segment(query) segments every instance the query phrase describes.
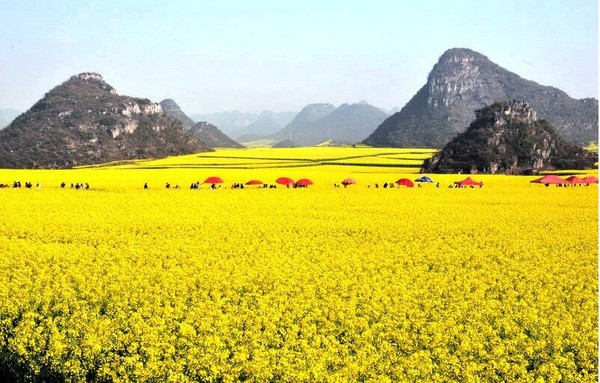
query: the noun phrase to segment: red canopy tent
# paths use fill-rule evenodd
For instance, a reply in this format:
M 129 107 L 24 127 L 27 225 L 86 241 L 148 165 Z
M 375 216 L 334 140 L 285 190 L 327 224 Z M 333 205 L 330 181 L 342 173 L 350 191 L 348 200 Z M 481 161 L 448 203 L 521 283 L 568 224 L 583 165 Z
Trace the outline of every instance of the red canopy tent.
M 295 183 L 296 182 L 292 179 L 287 177 L 281 177 L 276 180 L 276 183 L 287 186 L 293 186 Z
M 567 177 L 566 180 L 567 181 L 572 184 L 586 184 L 586 182 L 582 179 L 576 176 L 569 176 L 571 177 Z
M 460 181 L 456 181 L 453 183 L 459 186 L 483 186 L 483 182 L 480 182 L 474 181 L 471 177 L 467 177 L 466 179 Z
M 589 184 L 591 183 L 598 184 L 598 178 L 594 176 L 589 176 L 582 179 L 585 183 Z
M 302 178 L 304 179 L 299 179 L 295 184 L 299 186 L 304 186 L 313 185 L 313 183 L 310 179 Z
M 341 183 L 345 186 L 352 184 L 356 184 L 356 180 L 353 178 L 348 178 L 344 179 Z
M 206 184 L 213 184 L 222 183 L 224 182 L 222 178 L 214 176 L 213 177 L 209 177 L 203 182 Z
M 397 186 L 401 186 L 414 187 L 414 183 L 409 179 L 405 178 L 400 178 L 402 179 L 398 179 L 395 183 L 399 185 Z
M 546 175 L 541 178 L 530 181 L 530 183 L 551 184 L 564 184 L 569 182 L 559 177 L 555 175 Z

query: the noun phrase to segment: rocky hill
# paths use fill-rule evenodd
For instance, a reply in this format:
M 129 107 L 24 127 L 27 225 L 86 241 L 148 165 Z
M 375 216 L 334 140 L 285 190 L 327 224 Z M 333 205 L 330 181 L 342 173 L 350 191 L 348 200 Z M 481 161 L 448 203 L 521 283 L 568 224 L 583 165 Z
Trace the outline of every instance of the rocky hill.
M 545 170 L 592 169 L 598 156 L 562 139 L 549 121 L 537 118 L 537 114 L 526 102 L 520 101 L 496 102 L 491 106 L 475 111 L 476 117 L 466 131 L 458 135 L 431 159 L 425 162 L 422 171 L 428 173 L 481 173 L 530 174 Z
M 271 137 L 276 140 L 290 139 L 297 144 L 303 146 L 310 146 L 315 145 L 326 140 L 330 140 L 337 144 L 359 142 L 371 133 L 388 115 L 380 109 L 366 103 L 358 103 L 354 104 L 343 104 L 337 108 L 330 104 L 311 104 L 304 108 L 289 125 Z
M 153 103 L 148 100 L 118 95 L 114 88 L 107 84 L 98 73 L 83 73 L 72 77 L 67 81 L 51 90 L 27 111 L 19 116 L 7 127 L 0 132 L 0 168 L 66 168 L 78 165 L 102 163 L 112 161 L 145 158 L 156 158 L 209 150 L 208 146 L 188 133 L 181 123 L 165 115 L 160 105 Z
M 364 142 L 374 146 L 411 147 L 441 147 L 457 134 L 465 130 L 473 118 L 474 111 L 498 101 L 516 99 L 525 101 L 538 112 L 540 117 L 552 121 L 561 135 L 568 140 L 579 145 L 598 140 L 598 101 L 594 99 L 577 100 L 570 97 L 564 92 L 554 87 L 540 85 L 532 81 L 526 80 L 490 61 L 486 56 L 468 49 L 455 48 L 445 52 L 429 74 L 427 82 L 401 110 L 384 121 Z
M 192 135 L 212 148 L 241 148 L 244 147 L 222 132 L 215 126 L 207 122 L 200 122 L 196 123 L 182 111 L 178 104 L 173 99 L 164 99 L 160 104 L 167 115 L 181 122 L 183 125 Z
M 176 102 L 172 99 L 166 99 L 160 102 L 161 107 L 167 116 L 174 118 L 182 123 L 185 128 L 190 128 L 196 123 L 184 113 Z
M 288 139 L 299 145 L 311 145 L 320 141 L 308 143 L 302 142 L 303 140 L 304 131 L 311 128 L 309 127 L 320 119 L 327 116 L 335 110 L 335 106 L 327 103 L 319 103 L 315 104 L 311 104 L 303 108 L 296 116 L 293 120 L 282 129 L 270 136 L 277 141 L 281 141 Z
M 196 123 L 190 128 L 189 132 L 196 137 L 202 139 L 202 142 L 204 142 L 212 148 L 243 148 L 243 146 L 226 135 L 222 132 L 215 126 L 207 122 L 202 121 Z

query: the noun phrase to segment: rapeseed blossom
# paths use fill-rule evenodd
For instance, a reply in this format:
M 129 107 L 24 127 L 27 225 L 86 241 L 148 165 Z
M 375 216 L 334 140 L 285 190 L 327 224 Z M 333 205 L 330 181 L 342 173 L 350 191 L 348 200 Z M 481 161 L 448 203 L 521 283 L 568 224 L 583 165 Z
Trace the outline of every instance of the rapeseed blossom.
M 596 185 L 564 188 L 528 184 L 531 177 L 475 176 L 486 185 L 480 188 L 450 189 L 451 182 L 465 177 L 449 175 L 433 176 L 441 187 L 430 184 L 412 188 L 374 188 L 402 177 L 417 178 L 416 169 L 402 167 L 409 149 L 309 149 L 229 151 L 98 168 L 57 171 L 0 171 L 3 182 L 30 180 L 43 186 L 38 189 L 0 189 L 0 353 L 3 365 L 25 378 L 60 376 L 68 382 L 91 381 L 136 382 L 142 381 L 211 382 L 255 381 L 332 382 L 358 381 L 503 382 L 590 382 L 598 380 L 598 195 Z M 256 178 L 272 184 L 279 176 L 308 177 L 316 183 L 306 188 L 230 188 L 230 184 Z M 190 190 L 189 184 L 216 174 L 225 180 L 221 188 Z M 70 190 L 70 182 L 90 183 L 90 190 Z M 349 176 L 358 182 L 345 188 L 332 186 Z

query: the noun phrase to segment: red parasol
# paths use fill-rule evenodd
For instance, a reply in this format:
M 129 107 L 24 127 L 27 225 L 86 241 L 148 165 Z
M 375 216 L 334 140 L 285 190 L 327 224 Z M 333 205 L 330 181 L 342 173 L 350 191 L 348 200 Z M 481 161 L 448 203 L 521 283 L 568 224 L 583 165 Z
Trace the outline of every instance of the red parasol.
M 405 178 L 401 178 L 396 181 L 396 185 L 397 184 L 400 186 L 414 187 L 414 183 L 409 179 Z
M 483 183 L 481 182 L 474 181 L 471 177 L 467 177 L 466 179 L 459 181 L 457 181 L 453 182 L 457 185 L 462 186 L 483 186 Z
M 286 177 L 281 177 L 276 180 L 276 183 L 287 186 L 293 186 L 295 183 L 293 179 Z
M 245 183 L 247 185 L 259 185 L 263 184 L 263 182 L 259 180 L 254 179 L 252 180 L 251 180 Z
M 594 176 L 589 176 L 584 178 L 583 177 L 583 182 L 584 181 L 589 184 L 591 183 L 598 184 L 598 178 Z
M 310 179 L 302 178 L 304 179 L 299 179 L 295 184 L 300 186 L 304 186 L 313 185 L 313 183 Z
M 348 178 L 344 179 L 341 183 L 345 186 L 352 184 L 356 184 L 356 180 L 353 178 Z
M 569 176 L 571 177 L 567 177 L 566 180 L 567 181 L 572 184 L 586 184 L 587 182 L 580 178 L 576 176 Z
M 203 182 L 206 184 L 213 184 L 222 183 L 224 182 L 222 178 L 214 176 L 210 177 L 209 177 Z
M 569 182 L 559 177 L 555 175 L 546 175 L 541 178 L 530 181 L 530 183 L 552 184 L 564 184 Z

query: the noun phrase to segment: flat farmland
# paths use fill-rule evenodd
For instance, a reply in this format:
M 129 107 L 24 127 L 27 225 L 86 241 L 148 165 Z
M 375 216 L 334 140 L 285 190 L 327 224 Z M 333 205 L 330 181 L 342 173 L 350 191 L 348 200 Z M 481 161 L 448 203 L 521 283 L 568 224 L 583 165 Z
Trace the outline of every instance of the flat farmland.
M 598 194 L 597 185 L 560 187 L 529 184 L 534 177 L 472 175 L 485 186 L 459 189 L 449 187 L 466 175 L 430 175 L 435 181 L 410 188 L 388 186 L 400 178 L 420 178 L 415 162 L 435 152 L 415 149 L 329 148 L 226 150 L 152 161 L 139 161 L 68 170 L 0 170 L 0 182 L 12 186 L 0 190 L 0 372 L 4 378 L 36 381 L 311 382 L 384 381 L 477 382 L 593 382 L 598 380 Z M 304 189 L 277 185 L 278 177 L 307 178 L 314 183 Z M 245 185 L 244 189 L 231 187 L 255 179 L 278 188 Z M 224 180 L 213 189 L 202 181 L 213 175 Z M 12 188 L 14 181 L 32 182 L 33 188 Z M 353 178 L 357 184 L 341 186 L 345 178 Z M 78 190 L 70 185 L 90 185 Z M 200 189 L 189 189 L 197 181 Z

